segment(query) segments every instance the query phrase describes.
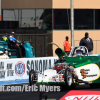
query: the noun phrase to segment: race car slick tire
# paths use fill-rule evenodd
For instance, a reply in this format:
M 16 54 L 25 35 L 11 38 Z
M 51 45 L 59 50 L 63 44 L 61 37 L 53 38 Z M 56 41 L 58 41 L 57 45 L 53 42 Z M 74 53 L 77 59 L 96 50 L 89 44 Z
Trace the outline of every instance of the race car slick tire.
M 65 73 L 64 77 L 65 83 L 67 88 L 71 88 L 72 86 L 72 75 L 71 70 L 67 68 L 65 71 Z
M 29 84 L 30 86 L 36 84 L 36 74 L 34 70 L 31 70 L 29 73 Z

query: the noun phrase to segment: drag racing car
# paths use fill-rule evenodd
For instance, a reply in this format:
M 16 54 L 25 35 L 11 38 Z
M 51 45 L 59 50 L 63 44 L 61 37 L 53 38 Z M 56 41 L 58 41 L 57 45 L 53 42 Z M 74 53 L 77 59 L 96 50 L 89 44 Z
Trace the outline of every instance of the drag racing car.
M 30 85 L 39 84 L 63 84 L 68 88 L 75 87 L 77 85 L 89 84 L 92 87 L 99 86 L 100 82 L 100 57 L 96 54 L 89 55 L 88 50 L 85 46 L 77 46 L 73 48 L 72 48 L 70 53 L 68 57 L 65 52 L 60 48 L 57 48 L 55 51 L 55 52 L 58 56 L 59 58 L 54 64 L 52 69 L 48 69 L 43 72 L 45 73 L 42 73 L 38 71 L 31 70 L 29 74 L 29 83 Z

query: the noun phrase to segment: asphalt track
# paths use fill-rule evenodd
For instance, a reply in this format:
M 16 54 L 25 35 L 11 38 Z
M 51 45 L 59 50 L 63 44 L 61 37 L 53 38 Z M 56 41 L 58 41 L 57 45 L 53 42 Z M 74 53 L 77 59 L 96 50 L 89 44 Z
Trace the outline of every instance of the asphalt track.
M 0 100 L 42 100 L 43 95 L 44 96 L 47 96 L 49 100 L 51 99 L 52 100 L 58 100 L 62 97 L 68 92 L 72 90 L 69 90 L 63 89 L 59 92 L 55 92 L 43 93 L 35 92 L 37 93 L 31 92 L 24 92 L 26 91 L 22 92 L 0 92 Z M 89 85 L 84 85 L 80 86 L 75 86 L 77 87 L 73 90 L 87 90 L 100 91 L 100 88 L 97 88 L 91 89 Z M 17 86 L 20 85 L 18 86 L 23 86 L 23 84 L 17 84 Z M 26 85 L 25 83 L 24 85 Z M 14 86 L 16 86 L 15 84 Z

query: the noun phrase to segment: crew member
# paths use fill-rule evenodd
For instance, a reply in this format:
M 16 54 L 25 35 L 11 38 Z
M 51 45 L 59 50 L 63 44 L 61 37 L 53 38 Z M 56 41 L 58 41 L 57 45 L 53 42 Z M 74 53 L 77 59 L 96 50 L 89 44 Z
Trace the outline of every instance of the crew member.
M 68 55 L 69 55 L 71 48 L 70 41 L 69 43 L 69 38 L 70 37 L 66 36 L 66 40 L 64 42 L 64 50 L 67 54 Z
M 80 46 L 84 46 L 87 47 L 89 54 L 93 54 L 93 42 L 91 38 L 89 38 L 89 33 L 87 31 L 85 34 L 85 37 L 81 39 L 79 44 Z
M 11 35 L 10 35 L 8 40 L 11 48 L 13 49 L 17 49 L 18 51 L 18 57 L 21 58 L 22 56 L 21 48 L 20 47 L 18 43 L 17 44 L 17 39 L 14 37 L 15 33 L 16 32 L 11 32 Z

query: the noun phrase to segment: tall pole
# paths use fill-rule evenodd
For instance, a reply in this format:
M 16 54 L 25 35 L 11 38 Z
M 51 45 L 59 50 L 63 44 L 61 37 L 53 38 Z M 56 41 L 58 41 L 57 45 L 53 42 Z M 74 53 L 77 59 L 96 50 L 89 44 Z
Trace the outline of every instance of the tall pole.
M 71 0 L 70 4 L 71 2 L 71 46 L 74 47 L 74 18 L 73 14 L 74 16 L 73 4 L 73 0 Z

